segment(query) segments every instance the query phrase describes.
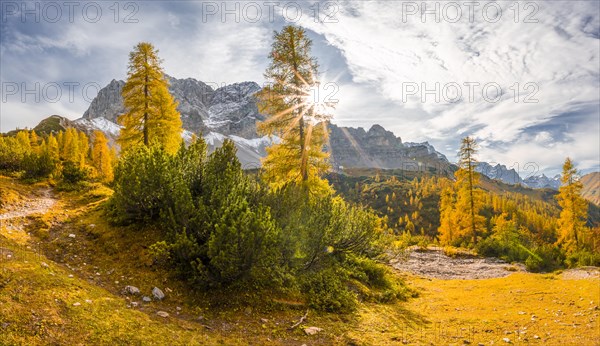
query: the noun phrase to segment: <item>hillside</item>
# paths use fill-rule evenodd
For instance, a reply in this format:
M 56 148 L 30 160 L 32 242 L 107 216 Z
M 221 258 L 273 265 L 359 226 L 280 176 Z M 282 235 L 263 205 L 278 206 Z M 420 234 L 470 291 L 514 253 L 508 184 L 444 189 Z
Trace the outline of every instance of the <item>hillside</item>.
M 594 172 L 585 175 L 581 177 L 580 181 L 582 182 L 583 186 L 582 195 L 584 198 L 598 206 L 600 206 L 600 172 Z
M 321 345 L 340 344 L 370 345 L 401 344 L 498 343 L 507 337 L 513 342 L 545 343 L 590 345 L 599 341 L 597 332 L 599 317 L 596 288 L 600 279 L 583 275 L 519 273 L 501 277 L 477 280 L 434 280 L 404 271 L 397 272 L 422 293 L 421 297 L 394 304 L 363 303 L 356 314 L 340 315 L 310 311 L 301 328 L 288 329 L 306 312 L 302 302 L 283 297 L 262 296 L 232 297 L 225 293 L 195 294 L 170 273 L 151 263 L 147 248 L 153 241 L 152 233 L 141 233 L 131 228 L 116 228 L 108 224 L 100 206 L 112 191 L 98 185 L 89 186 L 85 193 L 57 192 L 46 184 L 24 185 L 11 178 L 0 177 L 0 188 L 4 203 L 1 216 L 0 243 L 3 264 L 0 273 L 0 315 L 3 345 L 82 344 L 113 344 L 118 343 L 154 345 L 224 344 Z M 124 294 L 127 284 L 139 287 L 142 294 L 152 297 L 152 302 L 143 302 L 140 296 Z M 157 301 L 150 291 L 155 286 L 161 287 L 167 297 Z M 321 332 L 309 336 L 302 329 L 310 326 L 321 328 Z M 520 304 L 515 305 L 515 293 Z M 438 260 L 453 261 L 437 256 Z M 490 305 L 490 293 L 494 298 Z
M 450 186 L 452 181 L 449 175 L 441 175 L 420 171 L 387 170 L 362 168 L 360 169 L 345 169 L 343 173 L 331 173 L 327 177 L 336 190 L 345 198 L 356 203 L 361 203 L 374 209 L 381 216 L 387 219 L 388 225 L 399 232 L 404 229 L 410 220 L 414 228 L 412 233 L 436 237 L 439 226 L 440 207 L 440 193 L 443 188 Z M 559 214 L 558 204 L 556 199 L 557 191 L 551 188 L 535 189 L 518 184 L 506 184 L 499 180 L 481 175 L 479 186 L 486 193 L 487 203 L 492 204 L 492 198 L 501 198 L 509 200 L 523 208 L 535 208 L 540 215 L 549 212 L 555 219 Z M 593 227 L 600 225 L 600 208 L 591 202 L 588 206 L 588 226 Z M 522 218 L 532 219 L 532 215 Z M 488 219 L 491 214 L 486 214 Z M 540 219 L 546 218 L 539 215 Z

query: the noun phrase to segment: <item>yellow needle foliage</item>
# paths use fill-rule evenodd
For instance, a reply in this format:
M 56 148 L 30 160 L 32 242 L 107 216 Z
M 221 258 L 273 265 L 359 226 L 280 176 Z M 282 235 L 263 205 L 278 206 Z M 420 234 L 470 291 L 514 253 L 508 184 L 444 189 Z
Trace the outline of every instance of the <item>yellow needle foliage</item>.
M 179 113 L 176 108 L 177 104 L 168 91 L 168 82 L 164 76 L 157 50 L 150 43 L 140 42 L 130 54 L 128 78 L 122 92 L 126 113 L 119 117 L 118 121 L 123 126 L 118 141 L 124 151 L 141 144 L 148 146 L 155 144 L 163 146 L 168 153 L 175 153 L 181 144 L 182 124 Z

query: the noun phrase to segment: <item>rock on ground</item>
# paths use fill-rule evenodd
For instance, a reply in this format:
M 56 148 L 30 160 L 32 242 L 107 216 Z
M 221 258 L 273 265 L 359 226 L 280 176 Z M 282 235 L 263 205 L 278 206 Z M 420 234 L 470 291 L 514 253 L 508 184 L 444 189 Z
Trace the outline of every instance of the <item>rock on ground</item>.
M 308 335 L 314 335 L 322 331 L 322 329 L 317 327 L 308 327 L 304 329 L 304 332 Z
M 124 289 L 127 294 L 135 295 L 140 294 L 140 291 L 138 287 L 128 285 L 128 286 L 124 287 L 126 288 Z
M 165 295 L 159 288 L 155 287 L 154 287 L 152 291 L 153 296 L 157 299 L 160 300 L 164 299 Z

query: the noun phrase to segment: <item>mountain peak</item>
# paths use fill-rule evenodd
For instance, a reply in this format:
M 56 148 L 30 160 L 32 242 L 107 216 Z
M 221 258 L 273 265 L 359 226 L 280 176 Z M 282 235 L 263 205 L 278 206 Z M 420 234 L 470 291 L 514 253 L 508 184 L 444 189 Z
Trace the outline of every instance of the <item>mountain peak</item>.
M 372 125 L 368 132 L 379 133 L 385 133 L 390 131 L 385 130 L 382 126 L 378 124 L 373 124 L 375 125 Z
M 515 169 L 509 169 L 504 165 L 497 163 L 495 165 L 485 162 L 478 162 L 475 170 L 491 179 L 495 179 L 503 182 L 509 184 L 520 184 L 524 182 Z
M 35 133 L 41 134 L 45 134 L 56 133 L 61 131 L 65 131 L 68 128 L 74 126 L 71 120 L 70 120 L 65 117 L 58 115 L 52 115 L 42 120 L 33 130 L 37 132 Z
M 263 115 L 259 113 L 254 94 L 262 89 L 256 82 L 248 81 L 221 86 L 209 85 L 193 78 L 180 79 L 165 75 L 169 82 L 169 91 L 177 101 L 184 129 L 184 137 L 202 133 L 207 134 L 207 139 L 217 145 L 220 138 L 232 138 L 238 147 L 240 160 L 245 164 L 260 165 L 260 160 L 266 153 L 264 149 L 267 143 L 264 137 L 259 137 L 256 131 L 256 123 L 264 119 Z M 338 127 L 330 123 L 330 145 L 331 159 L 334 167 L 355 167 L 413 170 L 444 171 L 449 168 L 450 163 L 427 142 L 404 145 L 399 137 L 379 124 L 373 124 L 367 132 L 362 128 Z M 78 126 L 102 130 L 114 139 L 118 135 L 119 127 L 116 123 L 117 117 L 125 111 L 121 94 L 125 82 L 113 79 L 107 86 L 101 89 L 82 118 L 74 122 Z
M 524 184 L 532 188 L 550 188 L 556 190 L 561 186 L 560 175 L 558 175 L 552 178 L 547 177 L 543 172 L 541 175 L 533 175 L 523 180 Z

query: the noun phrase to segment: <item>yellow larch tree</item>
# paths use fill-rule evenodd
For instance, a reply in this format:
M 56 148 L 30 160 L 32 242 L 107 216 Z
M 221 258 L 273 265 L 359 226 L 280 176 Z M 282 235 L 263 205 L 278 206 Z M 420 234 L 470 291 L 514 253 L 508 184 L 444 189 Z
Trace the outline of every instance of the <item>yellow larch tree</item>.
M 64 141 L 62 149 L 63 153 L 64 160 L 75 163 L 80 163 L 80 154 L 79 143 L 77 131 L 73 128 L 67 128 L 63 137 L 63 141 Z
M 119 117 L 118 122 L 123 126 L 118 141 L 123 151 L 138 145 L 159 145 L 164 147 L 167 152 L 175 154 L 181 143 L 182 124 L 179 113 L 176 108 L 177 104 L 168 91 L 168 82 L 161 67 L 161 60 L 158 56 L 158 51 L 150 43 L 140 42 L 129 55 L 128 77 L 122 91 L 126 113 Z
M 563 166 L 563 170 L 561 180 L 562 185 L 559 189 L 559 193 L 556 197 L 559 205 L 562 209 L 558 221 L 558 227 L 557 231 L 558 235 L 557 244 L 563 247 L 569 253 L 579 249 L 583 241 L 582 237 L 589 232 L 586 226 L 587 210 L 588 206 L 586 201 L 581 197 L 582 184 L 578 179 L 578 173 L 571 159 L 567 157 Z
M 59 151 L 59 146 L 58 142 L 56 138 L 53 134 L 50 134 L 47 140 L 47 144 L 46 146 L 50 157 L 53 161 L 54 162 L 58 162 L 60 158 Z
M 85 166 L 87 162 L 87 158 L 89 157 L 89 152 L 90 148 L 89 143 L 89 138 L 84 132 L 76 130 L 79 150 L 78 155 L 78 161 L 80 165 L 80 167 L 84 167 Z
M 31 149 L 31 145 L 29 133 L 28 131 L 23 130 L 16 133 L 16 139 L 20 146 L 25 152 L 29 152 Z
M 482 236 L 485 229 L 485 218 L 479 214 L 482 204 L 482 192 L 477 187 L 479 179 L 479 175 L 475 170 L 477 162 L 475 156 L 477 152 L 477 145 L 474 139 L 470 137 L 464 137 L 461 142 L 461 147 L 459 153 L 459 168 L 455 173 L 456 180 L 454 185 L 454 189 L 446 191 L 442 194 L 440 204 L 440 217 L 441 225 L 439 231 L 441 240 L 445 243 L 459 244 L 470 243 L 473 245 L 477 244 L 478 237 Z
M 114 176 L 113 173 L 113 155 L 110 150 L 108 145 L 108 141 L 106 137 L 102 131 L 97 130 L 93 133 L 92 156 L 92 160 L 94 168 L 95 168 L 99 178 L 104 182 L 111 182 Z
M 312 192 L 317 191 L 325 192 L 331 189 L 326 181 L 320 176 L 329 169 L 328 155 L 323 149 L 328 139 L 327 123 L 331 118 L 322 112 L 324 105 L 315 100 L 313 92 L 317 82 L 317 63 L 315 58 L 311 57 L 311 49 L 312 43 L 302 28 L 290 25 L 285 27 L 279 32 L 275 32 L 270 56 L 271 63 L 264 75 L 269 84 L 257 94 L 259 111 L 269 117 L 257 126 L 260 133 L 280 137 L 280 142 L 267 148 L 267 156 L 263 160 L 263 177 L 274 188 L 280 187 L 290 182 L 305 186 Z

